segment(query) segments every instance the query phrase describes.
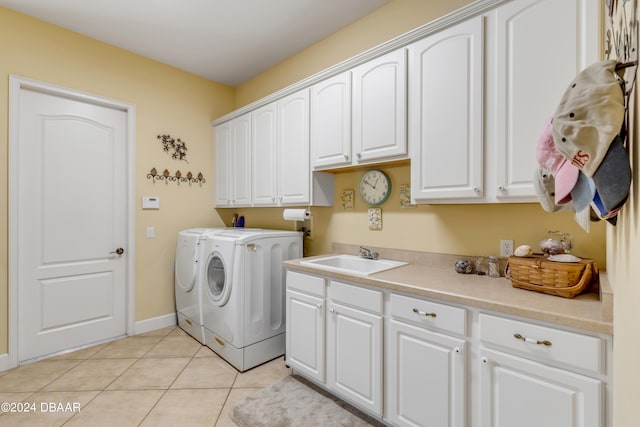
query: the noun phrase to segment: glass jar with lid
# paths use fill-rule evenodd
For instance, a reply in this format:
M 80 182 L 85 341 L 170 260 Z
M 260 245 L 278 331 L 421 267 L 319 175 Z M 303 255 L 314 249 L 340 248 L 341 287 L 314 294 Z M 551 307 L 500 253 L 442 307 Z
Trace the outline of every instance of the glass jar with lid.
M 540 243 L 540 247 L 541 251 L 546 255 L 544 256 L 561 254 L 570 252 L 572 248 L 572 237 L 569 233 L 565 233 L 558 231 L 548 231 L 547 238 L 543 239 Z

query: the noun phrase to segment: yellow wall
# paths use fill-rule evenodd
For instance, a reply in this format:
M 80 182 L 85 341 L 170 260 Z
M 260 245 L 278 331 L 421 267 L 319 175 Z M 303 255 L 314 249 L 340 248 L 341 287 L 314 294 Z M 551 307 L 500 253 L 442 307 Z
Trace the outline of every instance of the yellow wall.
M 198 226 L 219 226 L 223 223 L 213 207 L 213 153 L 211 120 L 233 110 L 234 89 L 193 75 L 9 10 L 0 7 L 0 102 L 0 172 L 0 264 L 0 353 L 7 353 L 8 221 L 8 140 L 8 75 L 14 74 L 127 102 L 136 105 L 136 192 L 135 203 L 136 245 L 135 286 L 136 306 L 135 320 L 141 320 L 175 312 L 173 290 L 173 263 L 177 233 L 181 229 Z M 196 175 L 200 170 L 208 181 L 203 185 L 152 184 L 145 176 L 153 166 L 161 172 L 167 168 L 173 173 L 178 169 L 185 173 L 190 170 Z M 160 132 L 179 137 L 187 143 L 189 164 L 172 159 L 163 151 L 156 137 Z M 142 195 L 160 196 L 162 208 L 158 211 L 141 211 L 140 202 Z M 146 226 L 156 226 L 156 239 L 145 239 Z
M 236 97 L 236 109 L 303 79 L 396 37 L 473 2 L 469 0 L 426 1 L 422 0 L 391 0 L 391 2 L 321 41 L 294 55 L 237 88 Z
M 528 244 L 535 248 L 549 230 L 560 230 L 573 234 L 575 254 L 595 259 L 604 270 L 605 264 L 605 227 L 603 223 L 592 224 L 590 233 L 585 233 L 575 222 L 571 213 L 548 214 L 537 204 L 420 205 L 415 208 L 400 208 L 399 185 L 410 183 L 408 166 L 392 167 L 378 167 L 389 175 L 392 181 L 392 192 L 390 197 L 382 206 L 383 228 L 380 232 L 368 230 L 367 205 L 358 198 L 357 187 L 362 171 L 336 174 L 334 207 L 312 207 L 313 221 L 313 239 L 305 243 L 305 255 L 315 255 L 331 251 L 332 242 L 355 244 L 431 252 L 464 255 L 499 255 L 499 239 L 514 239 L 515 245 Z M 228 225 L 234 212 L 245 216 L 247 226 L 256 227 L 293 229 L 295 223 L 282 220 L 283 208 L 247 208 L 243 209 L 219 209 L 221 217 Z M 355 190 L 355 210 L 344 210 L 341 205 L 340 197 L 343 190 Z
M 630 143 L 628 143 L 632 166 L 634 173 L 631 194 L 624 208 L 618 216 L 618 224 L 615 228 L 609 227 L 607 234 L 608 256 L 607 260 L 614 290 L 614 382 L 614 426 L 637 426 L 639 422 L 638 409 L 638 390 L 640 382 L 640 343 L 638 331 L 640 327 L 640 267 L 640 196 L 640 178 L 638 174 L 640 167 L 639 122 L 636 109 L 632 114 L 633 124 L 630 128 Z M 640 105 L 638 86 L 635 90 L 635 106 Z

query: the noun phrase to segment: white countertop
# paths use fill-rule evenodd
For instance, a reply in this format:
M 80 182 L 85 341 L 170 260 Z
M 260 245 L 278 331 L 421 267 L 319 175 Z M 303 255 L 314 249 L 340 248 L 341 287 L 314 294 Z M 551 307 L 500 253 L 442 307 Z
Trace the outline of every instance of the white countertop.
M 601 298 L 602 292 L 588 292 L 572 298 L 565 298 L 512 287 L 510 280 L 503 278 L 493 278 L 471 274 L 459 274 L 454 271 L 453 263 L 449 263 L 450 268 L 433 262 L 419 263 L 399 256 L 396 250 L 396 258 L 383 257 L 411 262 L 407 265 L 367 276 L 359 276 L 326 270 L 300 263 L 301 259 L 285 261 L 284 266 L 288 269 L 311 273 L 360 284 L 375 286 L 409 294 L 431 298 L 553 323 L 599 333 L 613 334 L 612 309 L 612 297 L 607 290 Z M 601 286 L 604 290 L 609 288 L 605 275 L 601 275 Z M 436 255 L 439 262 L 450 261 L 452 256 Z

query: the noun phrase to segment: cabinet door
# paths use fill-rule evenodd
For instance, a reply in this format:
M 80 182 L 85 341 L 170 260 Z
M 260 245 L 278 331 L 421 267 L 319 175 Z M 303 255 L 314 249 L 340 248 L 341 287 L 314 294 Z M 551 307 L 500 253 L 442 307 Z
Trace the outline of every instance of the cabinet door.
M 325 382 L 324 345 L 324 314 L 323 299 L 294 291 L 287 290 L 286 295 L 286 362 L 292 368 L 321 383 Z
M 382 415 L 382 316 L 369 313 L 333 302 L 330 302 L 327 322 L 327 385 L 337 394 L 378 415 Z
M 481 198 L 483 194 L 483 17 L 478 17 L 435 34 L 409 46 L 409 116 L 409 137 L 412 155 L 411 173 L 412 197 L 419 200 L 465 198 Z
M 251 121 L 251 113 L 247 113 L 230 121 L 231 143 L 231 163 L 230 163 L 232 203 L 234 206 L 247 205 L 251 204 Z
M 310 170 L 309 147 L 309 90 L 305 89 L 281 99 L 277 102 L 278 110 L 278 125 L 279 158 L 278 171 L 279 181 L 278 185 L 280 204 L 308 204 L 310 200 Z
M 231 173 L 230 169 L 231 159 L 231 146 L 230 123 L 226 122 L 215 127 L 214 131 L 215 179 L 215 203 L 216 207 L 231 206 Z
M 592 33 L 598 33 L 598 2 L 586 0 L 522 0 L 503 4 L 495 10 L 497 31 L 495 38 L 496 58 L 495 84 L 497 100 L 496 110 L 497 172 L 497 198 L 536 197 L 532 182 L 533 172 L 537 166 L 535 149 L 537 140 L 546 122 L 555 111 L 562 95 L 571 81 L 581 69 L 598 59 L 598 41 L 590 43 Z
M 598 380 L 503 353 L 484 349 L 480 353 L 482 367 L 481 374 L 481 399 L 480 403 L 481 425 L 486 426 L 551 427 L 599 427 L 604 425 L 603 396 L 603 383 Z
M 277 109 L 275 103 L 271 103 L 252 112 L 253 167 L 253 201 L 254 205 L 275 205 L 277 202 L 277 131 Z
M 358 66 L 353 71 L 353 147 L 356 162 L 376 160 L 407 155 L 406 122 L 406 50 L 402 48 Z
M 465 410 L 465 341 L 436 333 L 391 319 L 389 326 L 387 345 L 389 359 L 387 363 L 387 389 L 389 417 L 394 424 L 404 426 L 437 426 L 462 427 L 466 425 Z
M 314 169 L 319 169 L 350 164 L 351 158 L 351 72 L 348 71 L 311 86 L 310 100 L 311 104 L 310 130 L 311 152 L 311 164 Z

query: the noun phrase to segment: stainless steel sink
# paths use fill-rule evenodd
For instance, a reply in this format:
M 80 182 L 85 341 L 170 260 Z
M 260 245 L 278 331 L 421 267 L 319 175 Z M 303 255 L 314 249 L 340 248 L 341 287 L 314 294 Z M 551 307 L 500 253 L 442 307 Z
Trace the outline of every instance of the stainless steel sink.
M 300 261 L 301 264 L 308 265 L 323 269 L 347 273 L 357 275 L 368 275 L 380 272 L 408 264 L 407 262 L 391 260 L 381 259 L 372 260 L 352 255 L 331 255 L 329 256 Z

